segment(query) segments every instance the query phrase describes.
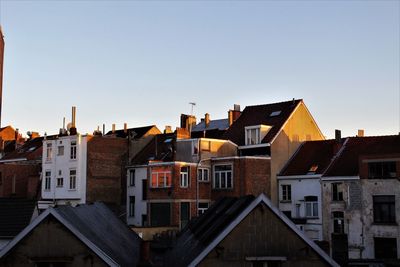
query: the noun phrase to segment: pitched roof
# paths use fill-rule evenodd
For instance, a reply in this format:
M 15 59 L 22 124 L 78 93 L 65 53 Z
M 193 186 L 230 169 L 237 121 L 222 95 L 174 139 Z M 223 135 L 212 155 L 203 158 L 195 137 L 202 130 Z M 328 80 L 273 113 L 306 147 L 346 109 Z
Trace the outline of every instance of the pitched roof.
M 347 138 L 347 142 L 345 142 L 340 153 L 330 166 L 326 171 L 323 176 L 355 176 L 359 175 L 359 160 L 360 156 L 372 156 L 393 155 L 400 155 L 400 135 L 393 135 L 391 136 L 383 136 L 361 137 L 351 137 Z
M 155 127 L 155 125 L 151 125 L 149 126 L 139 127 L 133 128 L 129 128 L 127 129 L 127 133 L 124 132 L 124 129 L 116 130 L 115 133 L 116 136 L 121 138 L 125 138 L 131 133 L 135 133 L 135 138 L 140 138 L 148 132 L 151 128 Z M 113 134 L 112 131 L 108 131 L 106 135 L 111 135 Z
M 102 203 L 96 203 L 91 205 L 81 205 L 76 207 L 66 206 L 62 206 L 48 209 L 38 217 L 5 247 L 0 252 L 0 257 L 3 257 L 40 223 L 48 216 L 53 216 L 87 246 L 110 266 L 136 266 L 139 260 L 141 239 L 121 221 Z
M 216 202 L 201 216 L 190 221 L 188 225 L 183 230 L 176 244 L 166 257 L 166 265 L 181 266 L 195 266 L 201 262 L 235 227 L 254 209 L 262 202 L 284 223 L 296 234 L 304 241 L 326 262 L 332 266 L 339 266 L 312 241 L 307 238 L 291 221 L 278 210 L 263 193 L 256 198 L 253 196 L 244 196 L 239 198 L 233 197 L 225 197 Z
M 132 159 L 131 164 L 147 164 L 150 160 L 171 161 L 173 158 L 173 148 L 176 137 L 174 133 L 170 133 L 166 134 L 159 134 L 157 135 Z
M 6 237 L 11 238 L 15 236 L 23 230 L 30 222 L 32 218 L 35 207 L 35 202 L 34 200 L 18 198 L 0 198 L 0 237 Z
M 24 159 L 29 160 L 36 159 L 32 157 L 32 156 L 36 150 L 42 148 L 43 142 L 43 137 L 38 137 L 31 140 L 26 141 L 23 145 L 12 152 L 5 155 L 0 161 L 7 160 L 7 161 L 15 159 Z M 41 158 L 41 155 L 38 157 Z
M 204 121 L 202 121 L 193 127 L 192 132 L 217 129 L 220 130 L 227 130 L 225 129 L 229 128 L 229 123 L 228 119 L 219 119 L 217 120 L 210 120 L 208 127 L 207 128 Z
M 322 140 L 320 141 L 308 141 L 303 143 L 281 171 L 279 175 L 284 176 L 297 175 L 318 174 L 322 174 L 326 169 L 328 167 L 341 144 L 334 140 Z
M 230 140 L 238 145 L 245 145 L 245 126 L 266 125 L 273 126 L 261 142 L 262 143 L 267 143 L 271 142 L 278 133 L 284 124 L 288 119 L 297 106 L 302 102 L 302 99 L 289 101 L 262 105 L 248 106 L 244 109 L 239 118 L 231 125 L 227 131 L 223 136 L 224 139 Z

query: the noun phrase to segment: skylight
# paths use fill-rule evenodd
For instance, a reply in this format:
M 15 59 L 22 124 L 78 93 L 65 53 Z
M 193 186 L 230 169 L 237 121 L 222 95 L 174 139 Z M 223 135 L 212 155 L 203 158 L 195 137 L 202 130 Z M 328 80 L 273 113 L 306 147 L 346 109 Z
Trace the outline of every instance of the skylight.
M 309 168 L 308 173 L 309 174 L 315 174 L 316 170 L 317 172 L 318 166 L 319 165 L 313 165 Z
M 281 110 L 277 110 L 279 111 L 274 111 L 270 114 L 270 118 L 271 117 L 277 116 L 281 114 Z

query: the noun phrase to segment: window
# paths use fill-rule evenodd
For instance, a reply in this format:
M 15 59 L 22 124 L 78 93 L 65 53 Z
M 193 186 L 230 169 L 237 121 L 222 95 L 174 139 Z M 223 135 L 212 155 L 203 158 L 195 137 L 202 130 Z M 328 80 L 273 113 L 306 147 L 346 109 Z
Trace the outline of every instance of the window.
M 151 187 L 154 188 L 159 188 L 170 187 L 171 185 L 171 172 L 169 171 L 153 171 L 152 174 Z
M 135 211 L 135 196 L 130 196 L 129 199 L 129 215 L 130 217 L 134 217 Z
M 190 168 L 188 167 L 181 167 L 180 174 L 180 187 L 186 187 L 184 188 L 188 187 L 189 181 L 189 176 Z
M 259 127 L 257 128 L 246 128 L 246 145 L 252 145 L 259 144 L 260 142 L 260 129 Z
M 198 155 L 199 149 L 199 141 L 197 140 L 193 140 L 192 143 L 192 155 Z
M 63 187 L 63 179 L 64 178 L 61 177 L 57 178 L 57 187 Z
M 47 161 L 51 161 L 52 157 L 52 143 L 47 143 L 46 148 L 46 159 Z
M 204 214 L 209 207 L 209 203 L 205 202 L 206 203 L 202 202 L 204 203 L 198 203 L 198 215 Z
M 281 185 L 282 191 L 282 201 L 286 201 L 287 202 L 291 201 L 291 185 Z
M 76 170 L 70 170 L 70 180 L 69 189 L 71 190 L 75 190 L 76 188 Z
M 332 213 L 333 219 L 333 233 L 338 234 L 344 234 L 344 213 L 339 211 L 336 211 Z
M 143 179 L 142 182 L 142 200 L 146 200 L 147 198 L 147 180 Z
M 316 196 L 307 196 L 304 198 L 305 202 L 306 217 L 318 217 L 318 197 Z
M 208 182 L 209 180 L 209 169 L 205 168 L 199 168 L 198 171 L 198 180 L 202 182 Z
M 396 238 L 379 238 L 375 237 L 374 239 L 375 257 L 377 259 L 397 259 L 397 242 Z
M 373 196 L 373 202 L 374 222 L 377 223 L 394 223 L 396 222 L 395 215 L 395 196 Z
M 332 201 L 343 201 L 343 194 L 341 186 L 342 188 L 342 183 L 333 183 L 331 184 L 332 192 Z
M 63 156 L 64 154 L 64 146 L 58 146 L 58 151 L 57 155 L 59 156 Z
M 129 170 L 129 186 L 135 186 L 135 169 L 131 169 L 133 170 Z
M 170 226 L 171 222 L 171 204 L 169 203 L 151 203 L 150 206 L 150 222 L 151 226 L 155 227 L 164 226 Z
M 77 150 L 77 146 L 76 141 L 71 141 L 70 154 L 70 159 L 76 159 Z
M 46 171 L 45 174 L 45 190 L 48 191 L 50 190 L 51 186 L 51 171 Z
M 215 166 L 214 167 L 214 181 L 213 188 L 218 189 L 228 189 L 233 188 L 232 173 L 232 165 L 217 165 Z
M 395 178 L 396 176 L 396 162 L 392 161 L 394 162 L 372 162 L 368 163 L 368 178 L 375 179 Z

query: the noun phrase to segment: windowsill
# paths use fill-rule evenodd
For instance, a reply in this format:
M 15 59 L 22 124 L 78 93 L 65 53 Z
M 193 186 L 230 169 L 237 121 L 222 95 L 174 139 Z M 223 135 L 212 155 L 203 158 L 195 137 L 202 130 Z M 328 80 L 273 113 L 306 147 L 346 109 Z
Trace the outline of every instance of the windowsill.
M 70 159 L 70 161 L 75 162 L 73 161 L 77 161 L 77 159 Z
M 63 186 L 56 186 L 56 188 L 63 188 Z
M 210 181 L 209 180 L 207 181 L 202 180 L 198 180 L 199 183 L 209 183 Z
M 345 201 L 343 200 L 331 200 L 331 203 L 343 203 L 344 205 Z
M 232 191 L 235 189 L 233 188 L 214 188 L 211 190 L 218 191 Z
M 44 189 L 44 192 L 50 192 L 52 190 L 48 189 Z
M 77 191 L 77 189 L 68 189 L 68 191 Z
M 381 226 L 398 226 L 397 222 L 373 222 L 372 225 Z
M 190 187 L 188 186 L 180 186 L 180 188 L 186 189 Z
M 149 189 L 170 189 L 173 187 L 171 186 L 167 187 L 149 187 Z
M 292 201 L 290 200 L 280 200 L 280 203 L 292 203 Z

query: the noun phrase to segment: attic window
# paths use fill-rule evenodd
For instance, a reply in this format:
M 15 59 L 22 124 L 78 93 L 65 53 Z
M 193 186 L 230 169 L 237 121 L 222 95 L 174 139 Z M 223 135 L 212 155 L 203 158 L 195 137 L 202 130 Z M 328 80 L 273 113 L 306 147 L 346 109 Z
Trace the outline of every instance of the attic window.
M 281 113 L 280 109 L 279 111 L 275 111 L 270 114 L 270 117 L 279 116 Z
M 172 138 L 169 138 L 165 140 L 164 143 L 171 143 L 172 142 Z
M 316 170 L 317 172 L 318 166 L 319 165 L 312 165 L 308 171 L 307 175 L 308 174 L 315 174 Z
M 36 149 L 36 147 L 32 147 L 27 150 L 30 152 Z

